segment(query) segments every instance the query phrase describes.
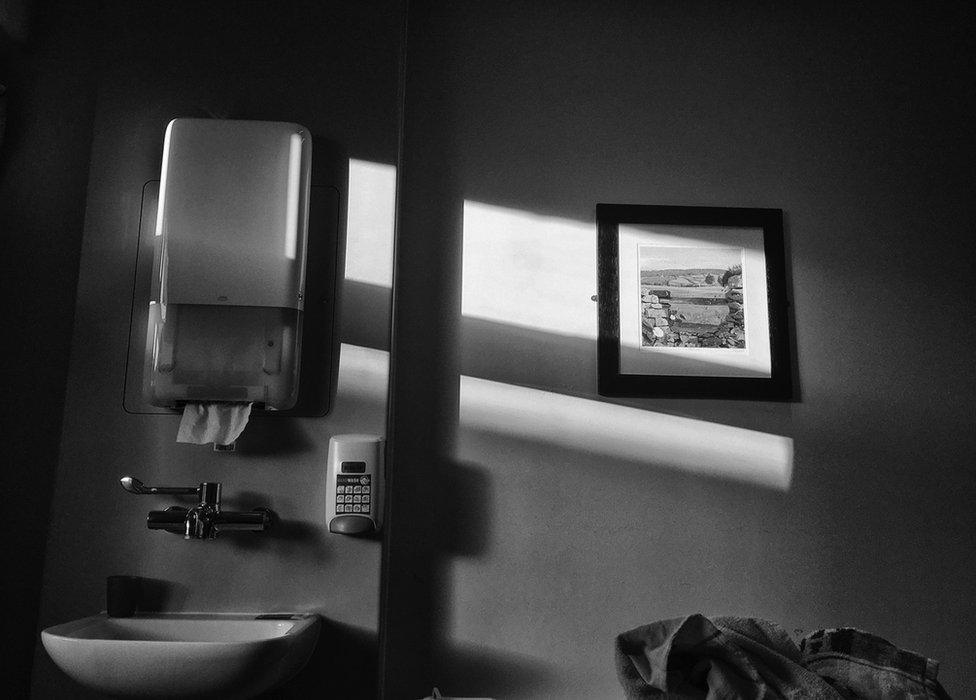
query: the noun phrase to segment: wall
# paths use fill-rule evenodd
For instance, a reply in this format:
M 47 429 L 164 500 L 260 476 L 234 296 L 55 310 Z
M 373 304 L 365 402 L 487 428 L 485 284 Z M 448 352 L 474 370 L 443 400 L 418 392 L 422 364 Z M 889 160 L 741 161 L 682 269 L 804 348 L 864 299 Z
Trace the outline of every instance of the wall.
M 515 698 L 606 698 L 620 695 L 611 660 L 614 634 L 649 621 L 696 612 L 764 616 L 792 631 L 843 625 L 862 627 L 943 661 L 942 678 L 951 694 L 976 686 L 969 635 L 976 618 L 968 582 L 976 561 L 973 539 L 973 336 L 966 287 L 972 263 L 962 252 L 973 234 L 972 11 L 950 7 L 869 9 L 670 2 L 411 2 L 406 63 L 404 142 L 400 176 L 392 502 L 386 548 L 384 678 L 388 698 L 418 698 L 436 683 L 445 694 Z M 800 397 L 792 404 L 674 399 L 610 401 L 595 396 L 595 204 L 599 202 L 778 207 L 785 210 Z M 906 313 L 908 289 L 927 300 Z
M 4 624 L 0 626 L 0 642 L 5 658 L 4 690 L 13 698 L 28 693 L 49 509 L 57 459 L 82 233 L 94 97 L 93 23 L 89 14 L 69 3 L 38 3 L 28 25 L 25 2 L 0 3 L 0 15 L 7 30 L 22 41 L 16 44 L 0 30 L 0 83 L 8 87 L 0 102 L 0 234 L 3 245 L 0 297 L 6 329 L 3 414 L 4 456 L 0 470 L 0 489 L 5 501 L 0 518 L 5 536 L 1 543 L 5 572 L 0 579 L 0 597 L 5 603 Z M 5 130 L 3 102 L 7 104 Z
M 124 572 L 157 580 L 154 604 L 166 610 L 314 610 L 328 620 L 313 661 L 282 695 L 302 698 L 328 684 L 345 697 L 374 697 L 380 554 L 380 541 L 330 536 L 325 527 L 325 467 L 329 437 L 344 432 L 386 432 L 393 190 L 363 192 L 361 183 L 392 178 L 397 146 L 397 82 L 401 16 L 397 2 L 303 3 L 173 3 L 157 5 L 105 2 L 97 17 L 100 68 L 87 204 L 61 446 L 46 554 L 39 626 L 43 627 L 103 610 L 105 576 Z M 126 414 L 122 401 L 142 188 L 159 174 L 163 130 L 173 116 L 205 116 L 296 121 L 314 133 L 316 155 L 337 149 L 350 158 L 350 262 L 345 283 L 339 388 L 332 413 L 324 418 L 254 418 L 231 455 L 175 442 L 179 416 Z M 128 473 L 150 484 L 194 484 L 204 480 L 222 481 L 225 508 L 272 507 L 282 520 L 272 533 L 196 543 L 145 528 L 146 511 L 182 500 L 128 495 L 117 482 Z M 73 696 L 78 692 L 37 646 L 32 693 L 37 698 Z M 372 278 L 362 254 L 372 240 L 376 256 Z

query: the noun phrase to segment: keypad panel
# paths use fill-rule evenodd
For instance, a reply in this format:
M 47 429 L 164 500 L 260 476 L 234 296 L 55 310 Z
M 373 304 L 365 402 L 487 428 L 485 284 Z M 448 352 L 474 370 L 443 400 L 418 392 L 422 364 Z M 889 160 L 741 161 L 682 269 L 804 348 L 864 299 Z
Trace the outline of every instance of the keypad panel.
M 360 475 L 349 475 L 339 474 L 337 478 L 335 512 L 339 514 L 357 514 L 369 515 L 372 503 L 371 480 L 371 475 L 366 474 Z

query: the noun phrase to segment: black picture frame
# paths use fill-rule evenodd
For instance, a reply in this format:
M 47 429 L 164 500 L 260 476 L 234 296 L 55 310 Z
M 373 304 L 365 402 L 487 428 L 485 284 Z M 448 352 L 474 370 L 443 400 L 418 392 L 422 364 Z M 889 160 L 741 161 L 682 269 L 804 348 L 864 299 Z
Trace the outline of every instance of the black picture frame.
M 779 209 L 615 204 L 601 203 L 596 206 L 598 233 L 598 394 L 610 397 L 686 397 L 791 401 L 795 393 L 792 374 L 783 221 L 783 212 Z M 680 347 L 660 349 L 646 346 L 662 338 L 673 339 L 679 332 L 678 324 L 651 337 L 645 334 L 647 321 L 639 311 L 627 324 L 636 324 L 637 345 L 629 345 L 627 365 L 622 370 L 621 327 L 621 275 L 620 228 L 621 224 L 653 231 L 655 226 L 666 229 L 671 240 L 686 227 L 692 237 L 694 229 L 721 232 L 749 231 L 752 236 L 761 231 L 762 264 L 752 264 L 752 268 L 740 268 L 740 280 L 744 274 L 757 275 L 764 268 L 766 324 L 749 328 L 750 337 L 764 338 L 768 327 L 769 350 L 767 359 L 762 342 L 751 342 L 753 348 L 759 348 L 764 369 L 756 377 L 754 369 L 749 376 L 725 376 L 721 367 L 712 377 L 710 371 L 699 368 L 686 374 L 671 367 L 665 372 L 658 373 L 657 365 L 666 360 L 695 358 L 697 336 L 686 335 L 687 347 L 681 347 L 682 340 L 673 341 Z M 635 301 L 642 305 L 652 290 L 645 288 L 645 273 L 639 261 L 642 254 L 639 249 L 634 256 L 637 287 Z M 761 318 L 761 298 L 747 296 L 739 310 Z M 733 332 L 742 334 L 743 354 L 747 346 L 744 327 Z M 758 259 L 758 246 L 754 246 L 754 258 Z M 671 353 L 666 358 L 655 350 Z M 628 338 L 635 333 L 628 325 Z M 635 354 L 634 347 L 645 354 Z

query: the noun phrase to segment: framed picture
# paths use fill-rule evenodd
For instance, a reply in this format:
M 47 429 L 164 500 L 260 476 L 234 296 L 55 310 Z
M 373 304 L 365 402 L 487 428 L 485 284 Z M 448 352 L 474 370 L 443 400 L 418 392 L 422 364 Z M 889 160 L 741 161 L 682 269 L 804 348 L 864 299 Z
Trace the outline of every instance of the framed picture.
M 791 400 L 792 394 L 782 210 L 772 209 L 598 204 L 598 392 L 606 396 L 647 397 L 698 397 Z

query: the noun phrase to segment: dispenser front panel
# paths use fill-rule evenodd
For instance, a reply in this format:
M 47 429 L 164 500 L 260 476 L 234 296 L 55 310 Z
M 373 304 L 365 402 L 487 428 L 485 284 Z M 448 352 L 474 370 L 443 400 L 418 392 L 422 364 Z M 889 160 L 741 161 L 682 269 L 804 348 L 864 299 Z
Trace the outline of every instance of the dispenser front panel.
M 161 238 L 161 301 L 166 304 L 228 305 L 303 309 L 304 276 L 311 163 L 311 136 L 304 127 L 292 123 L 180 118 L 172 121 L 166 130 L 155 235 Z

